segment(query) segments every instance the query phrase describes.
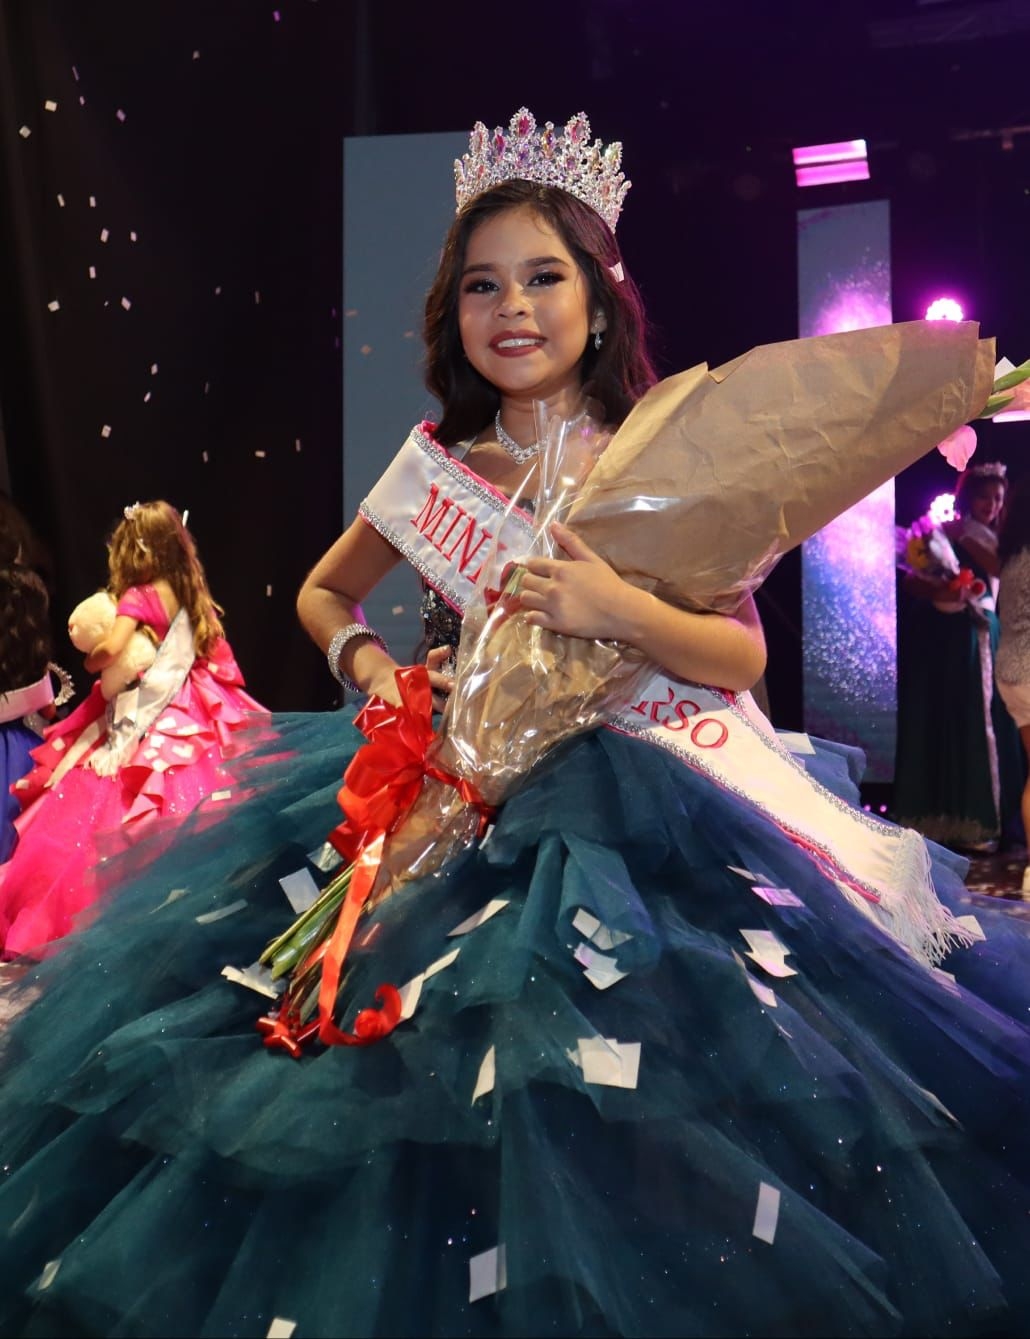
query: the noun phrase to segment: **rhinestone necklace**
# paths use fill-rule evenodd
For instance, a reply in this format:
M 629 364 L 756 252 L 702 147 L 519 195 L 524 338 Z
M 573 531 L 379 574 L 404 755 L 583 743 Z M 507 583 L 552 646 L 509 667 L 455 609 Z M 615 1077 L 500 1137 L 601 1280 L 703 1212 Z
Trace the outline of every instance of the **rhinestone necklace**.
M 501 424 L 501 413 L 498 409 L 494 422 L 495 430 L 498 443 L 513 459 L 518 464 L 523 464 L 539 453 L 540 445 L 538 441 L 529 446 L 523 446 L 516 442 Z

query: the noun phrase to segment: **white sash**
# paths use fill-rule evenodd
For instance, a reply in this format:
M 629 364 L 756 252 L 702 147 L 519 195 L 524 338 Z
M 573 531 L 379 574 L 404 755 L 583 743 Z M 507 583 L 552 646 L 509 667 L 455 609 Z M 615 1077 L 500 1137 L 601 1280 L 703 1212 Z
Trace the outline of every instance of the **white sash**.
M 749 693 L 727 693 L 675 678 L 657 670 L 636 702 L 616 715 L 607 727 L 662 748 L 760 810 L 809 855 L 835 881 L 844 895 L 912 954 L 929 965 L 940 960 L 953 944 L 972 942 L 974 936 L 941 905 L 933 889 L 927 847 L 918 833 L 882 821 L 848 804 L 812 778 L 783 745 Z M 507 509 L 510 501 L 449 455 L 431 436 L 431 424 L 417 426 L 360 508 L 360 515 L 406 557 L 432 588 L 461 613 L 471 597 L 477 576 L 495 535 L 517 557 L 528 549 L 533 523 L 523 512 Z
M 54 702 L 53 686 L 48 670 L 41 678 L 30 685 L 4 693 L 0 693 L 0 724 L 20 719 L 44 708 Z

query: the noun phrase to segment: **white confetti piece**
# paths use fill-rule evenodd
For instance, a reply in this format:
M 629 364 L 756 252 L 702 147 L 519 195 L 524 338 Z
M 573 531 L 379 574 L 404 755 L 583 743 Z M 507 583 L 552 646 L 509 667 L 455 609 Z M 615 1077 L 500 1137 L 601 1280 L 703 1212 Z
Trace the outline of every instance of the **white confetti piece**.
M 216 296 L 221 295 L 222 289 L 221 285 L 217 285 L 213 291 Z
M 447 937 L 453 937 L 466 934 L 484 923 L 509 904 L 509 899 L 493 899 L 474 914 L 464 920 L 449 932 Z
M 772 989 L 745 971 L 745 978 L 754 995 L 768 1008 L 777 1008 L 777 997 Z
M 147 391 L 143 397 L 143 402 L 148 403 L 151 398 L 151 392 Z
M 578 1039 L 578 1059 L 583 1071 L 584 1081 L 589 1084 L 636 1089 L 638 1081 L 641 1047 L 640 1042 L 622 1043 L 615 1039 L 598 1037 Z
M 62 209 L 65 207 L 65 200 L 62 193 L 58 193 L 56 197 L 59 205 Z
M 426 968 L 423 974 L 424 979 L 428 979 L 435 974 L 451 965 L 456 959 L 461 951 L 459 946 L 443 956 Z
M 735 873 L 752 883 L 759 882 L 760 880 L 758 875 L 744 868 L 731 865 L 727 865 L 727 869 L 731 872 Z
M 279 879 L 280 885 L 295 914 L 299 915 L 310 908 L 319 896 L 319 889 L 310 872 L 306 868 L 302 868 Z
M 129 238 L 131 242 L 136 243 L 138 240 L 138 233 L 134 230 L 130 230 L 129 234 Z
M 53 300 L 47 304 L 48 308 L 51 312 L 57 312 L 60 308 L 60 304 L 58 300 Z
M 275 1317 L 272 1322 L 267 1332 L 266 1339 L 291 1339 L 298 1322 L 280 1317 Z
M 90 195 L 88 199 L 89 207 L 92 208 L 96 208 L 97 201 L 95 195 Z
M 254 301 L 256 305 L 259 305 L 261 301 L 261 296 L 260 291 L 256 290 L 254 292 Z
M 192 760 L 194 756 L 194 750 L 192 746 L 188 744 L 179 744 L 173 745 L 171 750 L 174 755 L 186 761 Z
M 32 133 L 28 126 L 23 125 L 19 129 L 19 135 L 23 138 L 27 139 Z
M 368 344 L 361 345 L 360 351 L 362 355 L 367 356 L 371 354 L 372 350 L 372 346 Z
M 954 975 L 936 967 L 931 969 L 933 975 L 949 993 L 958 996 L 961 992 Z
M 338 867 L 342 862 L 343 858 L 337 850 L 327 840 L 318 848 L 306 854 L 309 862 L 322 872 L 329 872 Z
M 80 78 L 77 68 L 74 64 L 71 68 L 75 80 L 78 82 Z
M 177 716 L 170 714 L 161 717 L 157 722 L 154 729 L 166 732 L 175 730 L 177 723 Z
M 228 800 L 232 794 L 231 789 L 223 789 L 213 792 L 209 797 L 211 801 L 218 802 Z
M 209 462 L 209 454 L 206 449 L 202 451 L 202 460 L 205 464 Z
M 106 244 L 108 240 L 109 236 L 109 230 L 105 227 L 100 231 L 99 238 L 101 242 Z
M 56 101 L 50 100 L 49 99 L 44 102 L 44 109 L 49 112 L 55 112 L 58 105 Z
M 491 1092 L 494 1088 L 496 1075 L 496 1047 L 492 1044 L 484 1056 L 479 1069 L 476 1083 L 472 1098 L 472 1105 L 481 1097 Z
M 124 111 L 119 108 L 116 112 L 116 117 L 119 121 L 123 123 L 126 119 L 126 115 Z
M 773 1244 L 776 1232 L 781 1199 L 781 1191 L 765 1182 L 760 1182 L 752 1235 L 769 1244 Z
M 506 1286 L 506 1269 L 505 1248 L 502 1244 L 469 1259 L 469 1299 L 470 1303 L 504 1290 Z
M 975 916 L 971 914 L 967 914 L 956 918 L 957 923 L 962 926 L 978 941 L 984 941 L 986 936 L 980 924 Z
M 258 449 L 254 451 L 255 457 L 259 459 L 265 459 L 267 455 L 266 451 L 262 449 Z
M 405 605 L 394 605 L 391 609 L 391 614 L 395 616 L 403 615 L 405 611 Z
M 129 299 L 123 296 L 120 301 L 122 307 L 127 311 L 131 309 L 132 303 Z
M 93 264 L 88 267 L 88 271 L 90 279 L 96 279 L 96 268 Z
M 400 1019 L 405 1020 L 413 1015 L 417 1007 L 425 977 L 424 973 L 420 973 L 398 990 L 401 1006 Z
M 246 899 L 239 899 L 234 902 L 210 912 L 204 913 L 195 917 L 196 924 L 210 924 L 233 915 L 244 909 L 248 904 Z
M 153 376 L 158 374 L 159 368 L 159 364 L 155 362 L 150 365 L 150 374 Z
M 606 990 L 628 975 L 617 967 L 616 959 L 599 953 L 586 944 L 580 944 L 576 949 L 573 956 L 584 968 L 584 976 L 597 990 Z
M 601 926 L 601 922 L 584 908 L 579 908 L 572 921 L 572 926 L 587 939 L 591 939 L 596 931 Z
M 192 54 L 192 59 L 197 61 L 200 57 L 200 50 L 194 50 Z
M 759 897 L 771 905 L 779 906 L 800 907 L 804 906 L 803 902 L 789 889 L 758 885 L 754 885 L 751 890 Z
M 100 434 L 104 439 L 110 437 L 112 430 L 110 426 L 106 424 L 102 426 Z
M 80 106 L 86 106 L 86 101 L 84 96 L 80 94 L 79 99 Z
M 272 584 L 266 584 L 265 592 L 266 598 L 271 598 L 273 593 L 273 588 Z
M 777 731 L 776 736 L 783 745 L 791 752 L 797 754 L 814 755 L 816 751 L 807 733 L 801 732 Z
M 302 450 L 302 446 L 301 439 L 297 438 L 294 443 L 295 448 L 295 452 L 300 453 Z
M 277 999 L 286 984 L 281 981 L 273 981 L 270 967 L 255 963 L 248 967 L 241 969 L 229 964 L 222 968 L 221 975 L 226 979 L 271 999 Z
M 783 978 L 798 974 L 795 969 L 787 965 L 784 960 L 791 951 L 771 931 L 763 930 L 741 929 L 740 933 L 748 943 L 750 950 L 746 956 L 750 957 L 764 970 L 774 977 Z
M 190 889 L 183 887 L 181 888 L 175 888 L 169 891 L 165 898 L 159 905 L 152 909 L 152 914 L 177 901 L 188 894 Z
M 203 389 L 203 394 L 206 395 L 209 393 L 210 387 L 210 381 L 205 381 Z
M 46 1291 L 52 1284 L 57 1275 L 62 1261 L 58 1260 L 50 1260 L 44 1267 L 37 1284 L 38 1291 Z

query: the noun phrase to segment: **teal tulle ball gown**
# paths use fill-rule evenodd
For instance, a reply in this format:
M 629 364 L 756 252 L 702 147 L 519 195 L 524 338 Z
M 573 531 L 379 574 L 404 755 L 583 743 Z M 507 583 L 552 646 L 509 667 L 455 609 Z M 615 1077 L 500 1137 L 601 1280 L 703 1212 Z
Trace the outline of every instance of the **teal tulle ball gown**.
M 1030 1330 L 1030 1031 L 1030 938 L 1018 917 L 971 903 L 955 856 L 935 851 L 936 887 L 958 915 L 974 913 L 985 938 L 953 951 L 936 972 L 916 961 L 848 902 L 816 862 L 755 807 L 661 751 L 606 729 L 562 747 L 502 809 L 492 833 L 439 874 L 407 887 L 364 919 L 347 963 L 340 1016 L 348 1026 L 382 983 L 423 982 L 413 1012 L 387 1038 L 367 1048 L 311 1048 L 297 1061 L 263 1047 L 254 1023 L 272 1001 L 221 976 L 223 966 L 247 967 L 293 916 L 278 880 L 306 866 L 335 823 L 340 772 L 360 740 L 348 712 L 276 721 L 280 739 L 248 756 L 241 781 L 255 793 L 227 812 L 205 803 L 156 862 L 138 848 L 112 864 L 113 887 L 99 918 L 14 987 L 22 1013 L 1 1035 L 0 1101 L 3 1334 L 260 1336 L 289 1321 L 296 1335 L 764 1335 L 1010 1334 Z M 826 747 L 805 763 L 836 794 L 854 799 L 855 755 Z M 741 931 L 766 929 L 786 948 L 785 975 L 756 962 Z M 587 948 L 616 961 L 618 979 L 590 978 Z M 495 914 L 455 936 L 451 932 L 494 903 Z M 756 894 L 755 886 L 791 891 L 777 903 Z

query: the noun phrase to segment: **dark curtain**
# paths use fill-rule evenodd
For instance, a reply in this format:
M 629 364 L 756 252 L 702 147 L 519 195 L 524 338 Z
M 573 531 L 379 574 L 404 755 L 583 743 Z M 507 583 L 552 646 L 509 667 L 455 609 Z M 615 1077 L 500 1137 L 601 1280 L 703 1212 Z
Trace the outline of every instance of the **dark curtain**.
M 227 610 L 227 629 L 253 693 L 273 708 L 320 708 L 336 702 L 335 686 L 296 623 L 293 598 L 305 572 L 341 530 L 341 141 L 345 135 L 446 131 L 506 120 L 520 104 L 558 121 L 585 107 L 603 138 L 622 137 L 633 188 L 618 232 L 629 265 L 646 295 L 662 371 L 727 360 L 751 346 L 796 334 L 795 211 L 877 197 L 891 199 L 895 320 L 922 317 L 927 297 L 960 279 L 972 313 L 1016 361 L 1030 355 L 1030 179 L 1029 4 L 935 4 L 932 16 L 913 0 L 836 8 L 814 0 L 741 0 L 733 6 L 629 0 L 566 0 L 521 10 L 450 0 L 0 0 L 0 407 L 11 490 L 55 555 L 55 623 L 104 577 L 104 537 L 129 501 L 160 495 L 189 510 L 214 593 Z M 799 561 L 792 554 L 768 580 L 759 601 L 770 642 L 769 692 L 778 724 L 801 726 Z M 790 147 L 866 135 L 874 179 L 810 192 L 795 189 Z M 952 477 L 942 461 L 930 460 L 899 479 L 899 518 L 907 522 Z M 986 433 L 984 448 L 1022 468 L 1027 424 Z

